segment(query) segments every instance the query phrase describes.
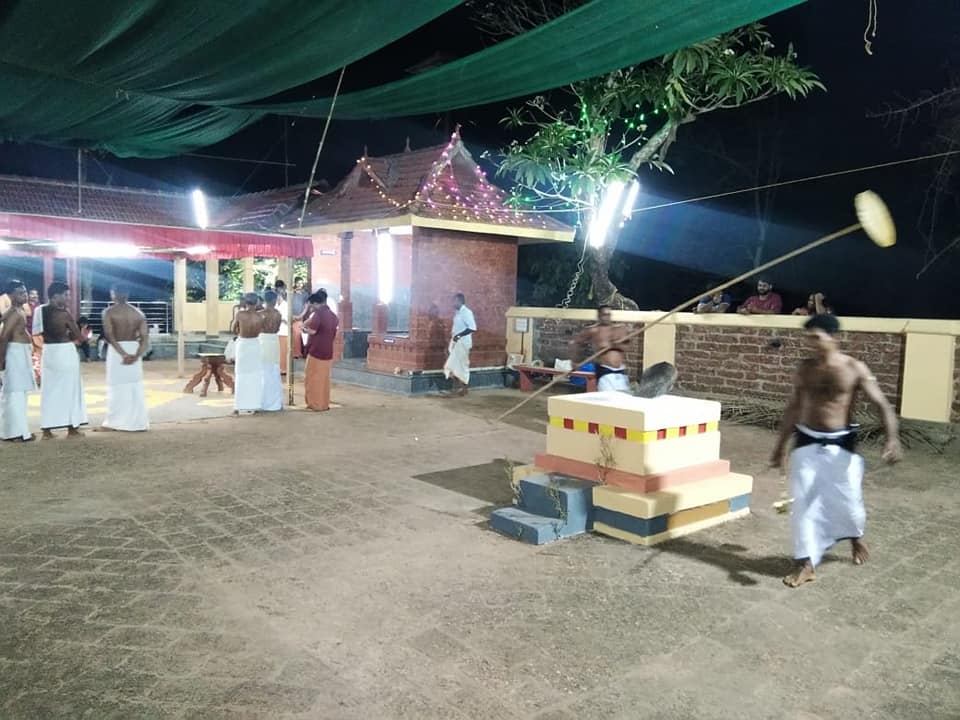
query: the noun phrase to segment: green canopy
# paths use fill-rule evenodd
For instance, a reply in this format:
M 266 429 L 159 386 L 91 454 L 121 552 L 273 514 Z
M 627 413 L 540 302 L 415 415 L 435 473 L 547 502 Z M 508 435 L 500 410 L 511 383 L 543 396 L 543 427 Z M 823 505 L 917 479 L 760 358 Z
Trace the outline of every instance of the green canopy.
M 7 0 L 0 8 L 0 137 L 103 149 L 120 156 L 156 157 L 177 154 L 218 142 L 269 113 L 322 117 L 329 112 L 331 98 L 266 105 L 263 100 L 324 76 L 379 49 L 461 3 L 455 0 L 184 0 Z M 339 97 L 335 112 L 338 117 L 359 118 L 423 114 L 526 96 L 645 61 L 778 12 L 804 0 L 593 0 L 580 8 L 534 30 L 467 57 L 404 80 Z
M 587 4 L 536 29 L 459 60 L 403 80 L 359 92 L 343 95 L 336 101 L 335 116 L 348 119 L 425 114 L 528 96 L 643 62 L 737 28 L 800 3 L 805 0 L 593 0 Z M 324 117 L 329 111 L 331 98 L 256 107 L 274 113 Z
M 163 156 L 218 142 L 263 116 L 261 112 L 230 109 L 229 105 L 261 100 L 320 78 L 389 44 L 460 4 L 460 0 L 143 0 L 6 0 L 0 7 L 0 137 L 57 144 L 66 143 L 105 149 L 121 156 Z

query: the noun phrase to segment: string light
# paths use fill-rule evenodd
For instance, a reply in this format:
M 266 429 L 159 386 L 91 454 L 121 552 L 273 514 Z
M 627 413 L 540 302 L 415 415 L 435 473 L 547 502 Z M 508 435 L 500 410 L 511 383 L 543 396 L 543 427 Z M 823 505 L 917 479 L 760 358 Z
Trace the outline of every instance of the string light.
M 446 216 L 454 220 L 471 221 L 514 226 L 519 225 L 547 228 L 547 221 L 542 215 L 519 211 L 514 207 L 509 206 L 509 197 L 505 192 L 490 182 L 482 168 L 473 163 L 474 182 L 462 188 L 456 174 L 453 160 L 461 153 L 461 140 L 459 132 L 455 131 L 431 168 L 429 174 L 410 200 L 400 201 L 390 196 L 384 183 L 378 176 L 366 155 L 358 159 L 357 163 L 369 178 L 381 199 L 400 210 L 414 210 L 423 206 L 429 212 L 440 217 Z M 534 198 L 520 198 L 529 204 L 533 202 Z

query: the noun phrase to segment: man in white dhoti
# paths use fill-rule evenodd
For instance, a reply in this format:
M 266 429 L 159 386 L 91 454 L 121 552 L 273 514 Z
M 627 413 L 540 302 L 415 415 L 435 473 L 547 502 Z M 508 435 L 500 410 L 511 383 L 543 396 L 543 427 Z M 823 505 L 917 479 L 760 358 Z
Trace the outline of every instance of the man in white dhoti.
M 275 284 L 275 292 L 277 296 L 276 308 L 281 318 L 281 323 L 276 333 L 278 337 L 280 358 L 280 367 L 281 375 L 285 376 L 287 372 L 287 360 L 289 351 L 290 331 L 290 326 L 287 319 L 289 308 L 287 300 L 287 295 L 286 284 L 281 280 L 277 280 Z
M 238 415 L 242 412 L 259 412 L 262 407 L 262 352 L 259 337 L 263 321 L 257 310 L 259 299 L 255 293 L 246 293 L 241 301 L 239 309 L 236 314 L 232 330 L 237 337 L 234 347 L 235 365 L 234 414 Z
M 796 440 L 790 458 L 789 481 L 793 499 L 791 514 L 795 567 L 783 580 L 791 588 L 815 580 L 815 569 L 828 549 L 840 540 L 850 539 L 854 564 L 861 565 L 869 558 L 864 539 L 866 514 L 862 494 L 863 458 L 854 451 L 858 426 L 850 422 L 859 390 L 876 406 L 881 414 L 887 439 L 882 459 L 891 464 L 902 457 L 895 412 L 880 389 L 874 376 L 864 363 L 838 351 L 836 337 L 840 324 L 834 315 L 816 315 L 805 323 L 806 337 L 814 356 L 803 361 L 796 375 L 793 396 L 781 422 L 780 435 L 771 460 L 773 466 L 782 467 L 788 442 L 792 434 Z
M 100 430 L 136 432 L 150 429 L 143 380 L 143 356 L 147 352 L 149 335 L 146 319 L 142 312 L 128 303 L 129 292 L 126 285 L 118 283 L 110 290 L 113 303 L 102 314 L 103 334 L 107 342 L 106 361 L 107 411 Z
M 28 393 L 37 391 L 32 364 L 32 341 L 23 307 L 27 294 L 26 287 L 18 281 L 10 281 L 7 292 L 13 303 L 0 318 L 0 368 L 3 372 L 2 387 L 0 391 L 0 401 L 2 417 L 0 421 L 0 438 L 9 441 L 32 441 L 36 437 L 29 431 L 28 416 Z
M 277 305 L 278 296 L 276 292 L 267 290 L 264 294 L 265 308 L 260 311 L 261 321 L 261 331 L 259 337 L 262 355 L 262 397 L 261 406 L 264 411 L 279 411 L 283 409 L 283 386 L 281 374 L 281 364 L 282 360 L 281 349 L 278 333 L 281 323 L 282 317 Z
M 462 396 L 467 394 L 470 375 L 469 356 L 472 345 L 472 335 L 476 332 L 477 328 L 473 312 L 465 304 L 465 296 L 461 293 L 457 293 L 454 297 L 454 305 L 455 311 L 452 324 L 451 339 L 448 348 L 448 356 L 443 369 L 445 377 L 449 380 L 452 376 L 460 387 L 452 392 L 451 396 Z
M 586 328 L 571 340 L 571 352 L 575 352 L 579 345 L 587 343 L 597 352 L 602 352 L 595 366 L 595 373 L 598 391 L 616 391 L 631 393 L 631 387 L 626 361 L 625 336 L 630 332 L 626 326 L 612 324 L 612 308 L 607 305 L 600 305 L 598 309 L 598 322 Z
M 48 289 L 48 304 L 37 309 L 43 313 L 39 323 L 43 337 L 41 400 L 41 427 L 44 439 L 52 439 L 52 429 L 67 428 L 69 438 L 83 436 L 78 427 L 88 422 L 76 340 L 81 336 L 80 330 L 66 307 L 70 289 L 64 282 L 52 282 Z

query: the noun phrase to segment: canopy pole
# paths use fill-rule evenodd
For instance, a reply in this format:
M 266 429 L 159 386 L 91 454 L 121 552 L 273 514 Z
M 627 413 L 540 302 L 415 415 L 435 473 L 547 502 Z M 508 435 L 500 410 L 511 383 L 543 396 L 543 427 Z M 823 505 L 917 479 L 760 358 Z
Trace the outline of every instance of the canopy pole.
M 305 214 L 309 199 L 310 190 L 312 186 L 320 157 L 325 141 L 341 86 L 342 81 L 345 73 L 346 65 L 341 70 L 337 85 L 332 100 L 331 105 L 321 137 L 309 179 L 306 185 L 302 209 L 299 218 L 298 227 L 302 227 Z

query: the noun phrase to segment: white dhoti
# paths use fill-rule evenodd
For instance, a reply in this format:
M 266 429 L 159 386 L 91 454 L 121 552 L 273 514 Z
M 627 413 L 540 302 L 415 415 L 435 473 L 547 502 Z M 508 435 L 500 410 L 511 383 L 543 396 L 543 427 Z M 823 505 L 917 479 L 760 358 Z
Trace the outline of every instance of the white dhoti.
M 259 339 L 261 350 L 262 372 L 262 393 L 261 408 L 266 411 L 279 411 L 283 409 L 283 387 L 280 364 L 281 357 L 279 335 L 271 333 L 261 333 Z
M 11 342 L 7 346 L 5 357 L 5 369 L 0 397 L 2 401 L 2 422 L 0 422 L 0 435 L 4 441 L 18 439 L 29 440 L 32 436 L 28 424 L 28 394 L 37 391 L 32 363 L 32 344 Z
M 75 428 L 88 423 L 77 347 L 73 342 L 66 343 L 45 343 L 41 363 L 41 428 L 45 430 L 68 427 Z
M 451 341 L 448 350 L 448 356 L 443 368 L 445 378 L 449 379 L 452 375 L 465 385 L 469 384 L 470 371 L 469 364 L 469 356 L 470 348 L 462 340 L 455 342 Z
M 150 429 L 144 391 L 142 358 L 129 365 L 123 364 L 123 358 L 113 347 L 108 346 L 106 359 L 107 409 L 106 416 L 102 424 L 106 428 L 121 431 L 144 431 Z M 121 341 L 117 343 L 128 353 L 135 354 L 139 348 L 138 341 Z
M 597 390 L 603 392 L 608 391 L 631 392 L 630 382 L 627 373 L 627 368 L 623 366 L 615 368 L 605 365 L 600 365 L 596 374 L 598 378 L 597 383 Z
M 238 337 L 234 345 L 235 361 L 235 371 L 234 410 L 239 411 L 259 411 L 262 406 L 262 353 L 259 338 L 244 338 Z
M 814 566 L 819 564 L 825 552 L 839 540 L 860 537 L 864 534 L 866 515 L 862 493 L 864 466 L 863 458 L 852 451 L 856 434 L 854 430 L 834 432 L 818 432 L 803 426 L 797 426 L 797 446 L 790 455 L 790 488 L 794 500 L 791 507 L 791 521 L 795 560 L 809 559 Z

